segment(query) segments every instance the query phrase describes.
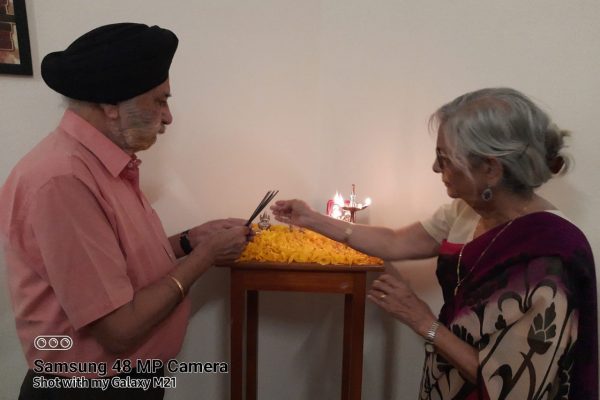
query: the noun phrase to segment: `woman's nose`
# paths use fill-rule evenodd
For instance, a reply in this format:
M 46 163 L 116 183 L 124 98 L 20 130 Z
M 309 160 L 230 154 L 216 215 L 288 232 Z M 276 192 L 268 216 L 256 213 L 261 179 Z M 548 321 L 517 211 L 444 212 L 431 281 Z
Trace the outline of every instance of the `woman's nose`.
M 437 157 L 434 160 L 432 167 L 433 171 L 436 173 L 441 173 L 442 171 L 442 170 Z

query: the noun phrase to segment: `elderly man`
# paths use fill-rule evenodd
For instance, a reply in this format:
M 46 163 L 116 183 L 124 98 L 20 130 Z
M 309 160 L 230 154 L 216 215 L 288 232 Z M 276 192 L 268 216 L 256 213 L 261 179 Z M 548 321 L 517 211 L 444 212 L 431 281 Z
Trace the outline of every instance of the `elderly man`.
M 9 283 L 17 330 L 30 369 L 21 388 L 21 399 L 163 398 L 163 389 L 152 384 L 148 390 L 115 388 L 93 389 L 92 380 L 75 385 L 79 389 L 68 389 L 59 378 L 77 376 L 95 378 L 116 375 L 136 377 L 145 371 L 136 371 L 137 360 L 169 360 L 180 351 L 191 307 L 186 295 L 191 285 L 217 261 L 231 261 L 238 257 L 246 244 L 249 232 L 240 219 L 215 220 L 168 239 L 157 215 L 139 188 L 137 152 L 150 148 L 173 119 L 168 106 L 170 91 L 168 71 L 178 43 L 177 37 L 169 30 L 132 23 L 121 23 L 99 27 L 78 38 L 64 51 L 47 54 L 42 63 L 42 78 L 53 89 L 68 98 L 68 107 L 58 127 L 18 163 L 0 192 L 0 231 L 3 236 Z M 159 376 L 164 372 L 159 369 L 150 376 Z M 189 255 L 180 262 L 175 261 L 185 255 Z

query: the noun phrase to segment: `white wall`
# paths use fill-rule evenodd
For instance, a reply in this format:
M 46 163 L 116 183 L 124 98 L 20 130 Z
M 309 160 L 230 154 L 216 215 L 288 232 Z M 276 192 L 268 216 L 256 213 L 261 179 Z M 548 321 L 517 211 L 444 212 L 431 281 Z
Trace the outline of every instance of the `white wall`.
M 4 180 L 13 164 L 57 123 L 61 113 L 61 99 L 46 87 L 39 76 L 39 62 L 47 52 L 65 48 L 73 39 L 97 25 L 122 21 L 137 21 L 171 28 L 179 35 L 180 45 L 171 70 L 175 122 L 152 149 L 143 154 L 142 185 L 170 233 L 211 218 L 248 215 L 267 188 L 280 188 L 280 198 L 302 197 L 319 209 L 336 189 L 348 193 L 351 183 L 356 183 L 361 196 L 371 195 L 375 204 L 360 217 L 364 221 L 396 227 L 427 215 L 446 199 L 439 177 L 432 173 L 434 138 L 427 131 L 426 122 L 430 113 L 443 103 L 467 91 L 486 86 L 510 85 L 532 96 L 552 114 L 558 123 L 574 132 L 570 151 L 577 163 L 571 174 L 545 186 L 541 192 L 565 211 L 586 233 L 597 255 L 600 248 L 599 210 L 600 185 L 594 175 L 600 166 L 597 155 L 600 143 L 596 130 L 596 109 L 600 103 L 600 49 L 596 41 L 600 34 L 600 3 L 593 1 L 428 1 L 292 0 L 167 2 L 155 0 L 63 0 L 59 1 L 27 0 L 35 77 L 0 76 L 0 90 L 4 99 L 0 112 L 0 181 Z M 333 399 L 340 395 L 342 299 L 334 295 L 265 293 L 261 298 L 259 381 L 260 399 Z M 419 381 L 422 352 L 420 339 L 367 304 L 363 399 L 414 399 Z M 196 309 L 181 356 L 182 361 L 228 360 L 228 271 L 214 269 L 199 282 L 192 294 Z M 0 398 L 14 398 L 26 367 L 16 337 L 5 289 L 0 302 Z M 228 399 L 228 376 L 180 376 L 168 399 Z M 440 305 L 439 290 L 433 276 L 432 261 L 400 265 L 415 288 L 436 310 Z

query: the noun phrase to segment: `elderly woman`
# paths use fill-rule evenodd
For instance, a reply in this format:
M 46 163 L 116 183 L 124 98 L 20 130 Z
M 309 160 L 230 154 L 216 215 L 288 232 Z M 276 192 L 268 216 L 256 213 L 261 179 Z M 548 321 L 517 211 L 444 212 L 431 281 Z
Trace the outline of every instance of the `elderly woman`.
M 453 202 L 437 210 L 432 217 L 397 230 L 345 223 L 317 213 L 300 200 L 278 201 L 272 208 L 277 220 L 309 228 L 364 252 L 388 260 L 420 259 L 438 256 L 437 276 L 443 292 L 444 303 L 438 318 L 398 275 L 385 273 L 375 280 L 368 294 L 368 298 L 425 339 L 426 357 L 420 391 L 421 399 L 598 399 L 598 355 L 596 293 L 594 264 L 591 249 L 583 233 L 563 216 L 552 204 L 533 191 L 567 166 L 561 152 L 566 132 L 559 130 L 546 114 L 524 95 L 512 89 L 482 89 L 464 95 L 436 110 L 430 124 L 437 129 L 436 158 L 432 169 L 441 177 Z

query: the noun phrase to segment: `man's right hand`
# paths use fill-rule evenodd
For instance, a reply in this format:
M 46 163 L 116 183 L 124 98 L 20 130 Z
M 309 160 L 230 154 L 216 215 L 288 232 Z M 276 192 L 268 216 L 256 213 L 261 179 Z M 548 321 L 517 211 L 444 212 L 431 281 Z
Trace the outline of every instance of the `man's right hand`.
M 213 263 L 222 264 L 234 261 L 238 259 L 248 243 L 251 229 L 243 225 L 216 229 L 205 237 L 204 243 L 200 243 L 196 248 L 206 246 L 210 253 Z
M 208 237 L 209 237 L 218 231 L 244 225 L 246 221 L 238 218 L 229 218 L 225 219 L 219 219 L 206 222 L 190 229 L 188 234 L 191 246 L 194 248 L 199 244 L 205 244 Z

